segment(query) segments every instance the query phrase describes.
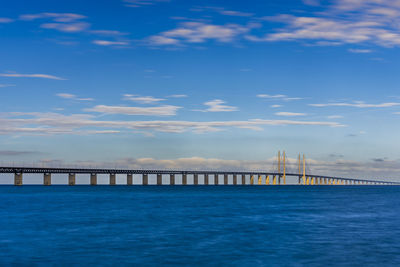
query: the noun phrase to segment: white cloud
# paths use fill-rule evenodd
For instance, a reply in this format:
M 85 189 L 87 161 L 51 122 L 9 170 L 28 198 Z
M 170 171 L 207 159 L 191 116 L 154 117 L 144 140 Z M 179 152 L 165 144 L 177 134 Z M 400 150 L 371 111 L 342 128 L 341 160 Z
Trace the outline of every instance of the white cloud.
M 95 100 L 92 98 L 79 98 L 75 95 L 67 93 L 60 93 L 55 95 L 57 95 L 57 96 L 61 98 L 74 100 L 81 101 L 91 101 Z
M 15 86 L 14 84 L 0 84 L 0 88 L 10 87 Z
M 369 49 L 348 49 L 349 52 L 354 53 L 359 53 L 363 54 L 368 53 L 372 53 L 373 51 Z
M 377 104 L 369 104 L 362 102 L 357 102 L 355 103 L 336 103 L 316 104 L 309 104 L 309 106 L 318 107 L 347 107 L 366 108 L 385 108 L 397 106 L 400 106 L 400 103 L 394 102 L 383 103 Z
M 184 98 L 189 97 L 187 95 L 183 94 L 174 94 L 176 95 L 172 95 L 166 96 L 169 98 Z
M 62 80 L 66 80 L 66 79 L 51 75 L 45 74 L 27 74 L 9 73 L 2 73 L 4 74 L 0 74 L 0 77 L 4 77 L 21 78 L 40 78 L 47 79 Z
M 156 103 L 162 101 L 166 100 L 165 99 L 152 97 L 153 96 L 140 96 L 128 94 L 125 94 L 123 99 L 146 104 Z
M 76 95 L 65 93 L 60 93 L 58 94 L 57 95 L 57 96 L 63 98 L 68 99 L 72 99 L 76 98 Z
M 129 35 L 129 33 L 126 33 L 114 30 L 91 30 L 90 33 L 103 36 L 118 36 Z
M 308 114 L 302 113 L 286 112 L 279 112 L 275 113 L 275 115 L 280 116 L 305 116 Z
M 36 14 L 28 14 L 22 15 L 19 17 L 21 20 L 30 21 L 38 19 L 42 19 L 49 18 L 57 22 L 61 22 L 65 23 L 72 22 L 83 19 L 87 18 L 86 16 L 78 14 L 72 13 L 40 13 Z
M 279 108 L 283 106 L 281 105 L 275 104 L 277 105 L 272 105 L 269 107 L 274 108 Z
M 130 7 L 135 7 L 133 8 L 147 6 L 157 4 L 155 3 L 164 2 L 168 2 L 171 0 L 124 0 L 122 1 L 126 3 L 125 6 Z
M 90 24 L 85 22 L 77 22 L 75 23 L 46 23 L 41 25 L 41 28 L 59 30 L 57 31 L 72 33 L 77 32 L 81 32 L 87 30 L 90 26 Z
M 332 115 L 327 117 L 329 119 L 339 119 L 344 117 L 340 115 Z
M 125 46 L 131 44 L 127 41 L 116 41 L 100 40 L 94 40 L 93 43 L 97 45 L 104 46 Z
M 245 12 L 240 11 L 228 10 L 222 7 L 212 6 L 204 6 L 200 7 L 192 8 L 191 11 L 198 12 L 209 10 L 216 12 L 222 15 L 228 16 L 245 17 L 251 17 L 255 14 L 251 13 Z
M 0 17 L 0 23 L 9 23 L 14 22 L 14 20 L 9 18 Z
M 285 95 L 281 94 L 274 95 L 264 94 L 258 94 L 257 97 L 260 98 L 276 100 L 291 101 L 297 100 L 301 100 L 304 98 L 296 97 L 289 97 Z
M 248 35 L 247 39 L 251 41 L 265 41 L 269 42 L 278 41 L 300 41 L 311 42 L 318 45 L 333 45 L 348 44 L 371 43 L 387 47 L 400 45 L 400 33 L 398 28 L 400 13 L 400 7 L 397 1 L 381 0 L 368 0 L 364 1 L 354 0 L 335 0 L 334 4 L 322 6 L 320 10 L 314 14 L 297 16 L 284 14 L 271 17 L 263 17 L 264 20 L 282 23 L 287 25 L 263 36 Z M 309 4 L 314 1 L 306 0 Z
M 118 106 L 114 106 L 98 105 L 92 108 L 88 109 L 84 111 L 95 112 L 110 114 L 134 115 L 157 116 L 174 116 L 181 107 L 169 105 L 165 105 L 156 107 L 134 107 Z
M 203 43 L 209 40 L 213 40 L 224 43 L 234 41 L 238 37 L 250 31 L 250 29 L 255 27 L 252 23 L 246 26 L 242 26 L 237 24 L 233 24 L 219 25 L 208 24 L 201 22 L 184 22 L 178 28 L 160 33 L 160 34 L 149 37 L 148 40 L 149 44 L 158 46 L 161 45 L 175 45 L 187 43 Z
M 204 105 L 208 106 L 208 108 L 204 110 L 202 110 L 200 111 L 207 112 L 227 112 L 238 111 L 238 108 L 233 106 L 224 105 L 226 102 L 222 100 L 216 99 L 204 103 Z
M 55 113 L 42 113 L 34 112 L 30 113 L 15 112 L 11 113 L 3 113 L 0 119 L 0 134 L 5 135 L 23 135 L 88 134 L 96 133 L 95 130 L 101 133 L 109 131 L 135 131 L 146 132 L 150 131 L 176 133 L 190 132 L 199 133 L 221 131 L 233 128 L 239 128 L 253 130 L 261 130 L 263 126 L 283 126 L 287 125 L 298 126 L 308 126 L 341 127 L 345 126 L 337 122 L 282 120 L 269 120 L 259 119 L 240 121 L 210 121 L 206 122 L 192 121 L 122 121 L 118 120 L 114 121 L 105 121 L 96 119 L 95 115 L 83 114 L 78 114 L 66 115 Z M 137 108 L 123 107 L 97 106 L 87 111 L 89 111 L 113 114 L 144 115 L 152 115 L 156 116 L 167 115 L 172 115 L 176 112 L 177 106 L 170 109 L 161 107 L 157 109 L 151 108 Z
M 230 16 L 248 17 L 250 17 L 254 15 L 255 14 L 244 12 L 229 10 L 225 10 L 225 9 L 220 11 L 220 14 Z
M 269 98 L 269 99 L 273 98 L 271 99 L 276 98 L 284 98 L 287 96 L 285 95 L 280 95 L 282 94 L 274 95 L 262 94 L 258 94 L 257 97 L 260 98 Z

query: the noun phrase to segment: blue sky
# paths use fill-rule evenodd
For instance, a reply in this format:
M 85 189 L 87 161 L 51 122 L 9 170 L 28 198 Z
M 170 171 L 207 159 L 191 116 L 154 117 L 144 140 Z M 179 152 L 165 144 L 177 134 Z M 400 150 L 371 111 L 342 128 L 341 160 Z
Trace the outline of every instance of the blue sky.
M 270 169 L 277 150 L 286 150 L 293 162 L 299 153 L 305 153 L 314 172 L 369 177 L 393 178 L 400 169 L 400 147 L 397 136 L 400 129 L 399 53 L 400 39 L 400 1 L 379 0 L 289 1 L 192 1 L 184 0 L 44 1 L 28 1 L 14 0 L 3 4 L 0 13 L 0 102 L 0 162 L 17 164 L 102 166 L 171 168 L 248 169 Z

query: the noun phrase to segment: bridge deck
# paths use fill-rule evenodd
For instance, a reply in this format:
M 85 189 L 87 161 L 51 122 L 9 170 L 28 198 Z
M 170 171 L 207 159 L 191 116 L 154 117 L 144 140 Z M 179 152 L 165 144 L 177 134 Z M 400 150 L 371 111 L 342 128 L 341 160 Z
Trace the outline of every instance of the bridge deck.
M 0 167 L 0 173 L 41 173 L 64 174 L 143 174 L 176 174 L 180 175 L 185 174 L 191 174 L 226 175 L 259 175 L 282 176 L 285 174 L 281 172 L 255 171 L 215 171 L 207 170 L 203 171 L 197 170 L 156 170 L 134 169 L 107 169 L 85 168 L 51 168 L 29 167 Z M 378 180 L 372 180 L 353 178 L 341 177 L 307 174 L 304 176 L 309 177 L 331 179 L 335 179 L 348 181 L 372 182 L 390 184 L 400 184 L 400 182 L 394 182 Z M 302 174 L 286 173 L 286 176 L 295 177 L 299 177 L 303 176 Z

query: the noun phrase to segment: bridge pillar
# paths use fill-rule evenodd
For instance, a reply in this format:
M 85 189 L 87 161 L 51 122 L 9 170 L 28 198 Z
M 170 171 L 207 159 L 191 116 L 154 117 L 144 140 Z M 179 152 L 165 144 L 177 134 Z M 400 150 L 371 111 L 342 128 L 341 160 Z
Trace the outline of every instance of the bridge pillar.
M 258 185 L 262 185 L 262 175 L 259 174 L 258 177 Z
M 182 175 L 182 185 L 187 185 L 187 174 L 185 173 L 183 174 Z
M 209 183 L 209 175 L 208 174 L 204 174 L 204 185 L 208 185 Z
M 19 186 L 23 185 L 23 174 L 21 173 L 15 173 L 14 176 L 14 184 L 15 186 Z
M 49 186 L 51 185 L 51 173 L 45 173 L 44 176 L 44 185 Z
M 214 176 L 214 185 L 218 185 L 219 183 L 219 178 L 218 180 L 219 176 L 220 175 L 216 174 Z
M 276 175 L 274 175 L 273 178 L 273 185 L 276 185 L 277 181 L 276 179 Z
M 246 185 L 246 174 L 242 174 L 241 181 L 242 179 L 242 183 L 240 184 L 245 185 Z
M 250 185 L 254 185 L 254 175 L 251 175 L 250 178 Z
M 265 179 L 266 185 L 270 185 L 270 182 L 269 175 L 266 175 L 266 181 Z
M 194 185 L 198 185 L 198 174 L 197 173 L 195 174 L 194 175 L 193 181 Z
M 162 174 L 157 174 L 157 185 L 162 185 Z
M 109 179 L 109 184 L 112 185 L 116 185 L 116 174 L 110 174 Z
M 97 185 L 97 174 L 91 174 L 90 179 L 90 185 Z
M 133 185 L 133 174 L 127 174 L 127 185 Z
M 142 185 L 148 185 L 148 174 L 142 174 Z
M 228 185 L 228 174 L 224 174 L 224 185 Z
M 233 174 L 233 185 L 237 185 L 237 174 Z
M 76 184 L 76 175 L 74 173 L 70 173 L 68 176 L 68 185 L 72 186 Z
M 175 185 L 175 174 L 170 174 L 170 185 Z

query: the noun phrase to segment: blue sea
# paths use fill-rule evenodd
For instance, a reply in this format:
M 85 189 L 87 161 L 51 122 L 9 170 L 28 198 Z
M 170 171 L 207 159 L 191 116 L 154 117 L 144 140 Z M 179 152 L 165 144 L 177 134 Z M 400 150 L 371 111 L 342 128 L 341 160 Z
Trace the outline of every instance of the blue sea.
M 49 266 L 158 266 L 163 265 L 178 266 L 400 266 L 400 187 L 392 186 L 147 186 L 48 186 L 0 186 L 0 266 Z

